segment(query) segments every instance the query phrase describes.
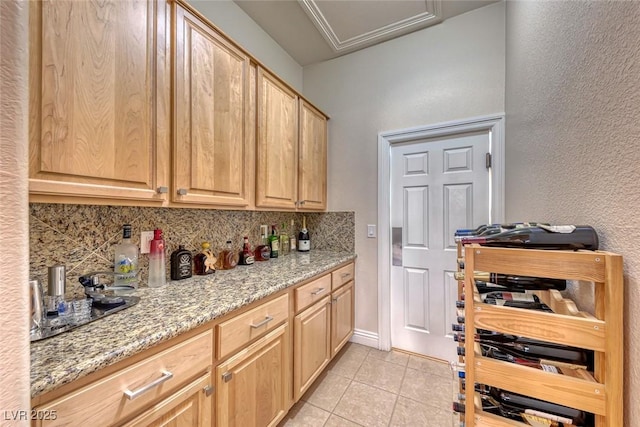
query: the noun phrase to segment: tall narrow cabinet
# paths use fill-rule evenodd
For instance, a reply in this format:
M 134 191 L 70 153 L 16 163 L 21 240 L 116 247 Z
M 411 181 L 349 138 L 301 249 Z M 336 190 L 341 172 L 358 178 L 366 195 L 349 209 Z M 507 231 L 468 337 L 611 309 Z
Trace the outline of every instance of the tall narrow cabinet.
M 466 384 L 480 383 L 595 414 L 595 427 L 618 427 L 623 425 L 623 293 L 622 256 L 602 251 L 561 251 L 483 247 L 478 245 L 468 245 L 464 249 L 465 330 L 470 337 L 476 328 L 490 330 L 594 351 L 594 372 L 577 369 L 570 375 L 562 375 L 484 357 L 479 352 L 473 340 L 465 340 L 465 371 Z M 554 313 L 550 313 L 482 303 L 476 290 L 473 278 L 474 271 L 484 271 L 513 275 L 551 278 L 578 281 L 578 286 L 591 281 L 595 286 L 593 315 L 577 311 L 572 303 L 563 300 L 557 291 L 535 291 L 541 300 L 551 307 Z M 474 404 L 474 388 L 470 386 L 465 389 L 465 425 L 499 427 L 527 425 L 485 412 Z
M 248 207 L 253 203 L 253 133 L 249 107 L 250 76 L 249 57 L 209 25 L 177 3 L 175 9 L 175 84 L 174 105 L 173 174 L 172 201 L 177 203 L 196 204 L 214 204 L 219 206 Z

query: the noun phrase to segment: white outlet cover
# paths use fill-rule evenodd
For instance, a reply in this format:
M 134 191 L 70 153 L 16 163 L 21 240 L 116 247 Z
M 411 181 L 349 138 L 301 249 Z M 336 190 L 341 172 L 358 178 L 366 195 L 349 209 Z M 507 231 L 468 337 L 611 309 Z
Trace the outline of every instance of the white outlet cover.
M 140 246 L 140 250 L 141 254 L 146 254 L 150 252 L 150 243 L 152 239 L 153 241 L 154 236 L 154 232 L 152 231 L 143 231 L 141 233 Z

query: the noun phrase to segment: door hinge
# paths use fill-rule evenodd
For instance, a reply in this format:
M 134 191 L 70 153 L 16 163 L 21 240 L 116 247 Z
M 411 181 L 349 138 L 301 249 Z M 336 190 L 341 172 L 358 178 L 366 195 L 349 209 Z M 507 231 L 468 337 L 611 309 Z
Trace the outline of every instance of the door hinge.
M 487 169 L 490 169 L 492 165 L 492 157 L 491 153 L 486 153 L 485 160 L 485 164 Z

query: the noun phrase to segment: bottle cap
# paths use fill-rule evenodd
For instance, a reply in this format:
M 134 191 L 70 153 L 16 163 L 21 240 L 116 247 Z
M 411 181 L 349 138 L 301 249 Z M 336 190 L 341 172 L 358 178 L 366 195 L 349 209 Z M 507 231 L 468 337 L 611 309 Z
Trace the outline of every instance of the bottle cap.
M 155 229 L 154 232 L 154 239 L 162 239 L 162 229 Z
M 210 246 L 209 242 L 202 242 L 201 246 L 203 250 L 204 249 L 208 249 Z

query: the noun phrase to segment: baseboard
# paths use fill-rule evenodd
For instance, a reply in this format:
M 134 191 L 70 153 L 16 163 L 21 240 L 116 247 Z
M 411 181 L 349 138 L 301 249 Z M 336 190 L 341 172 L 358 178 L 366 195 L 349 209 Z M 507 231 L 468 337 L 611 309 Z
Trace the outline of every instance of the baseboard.
M 355 329 L 353 334 L 349 341 L 359 344 L 371 347 L 378 349 L 379 347 L 379 341 L 378 334 L 372 332 L 356 329 Z

